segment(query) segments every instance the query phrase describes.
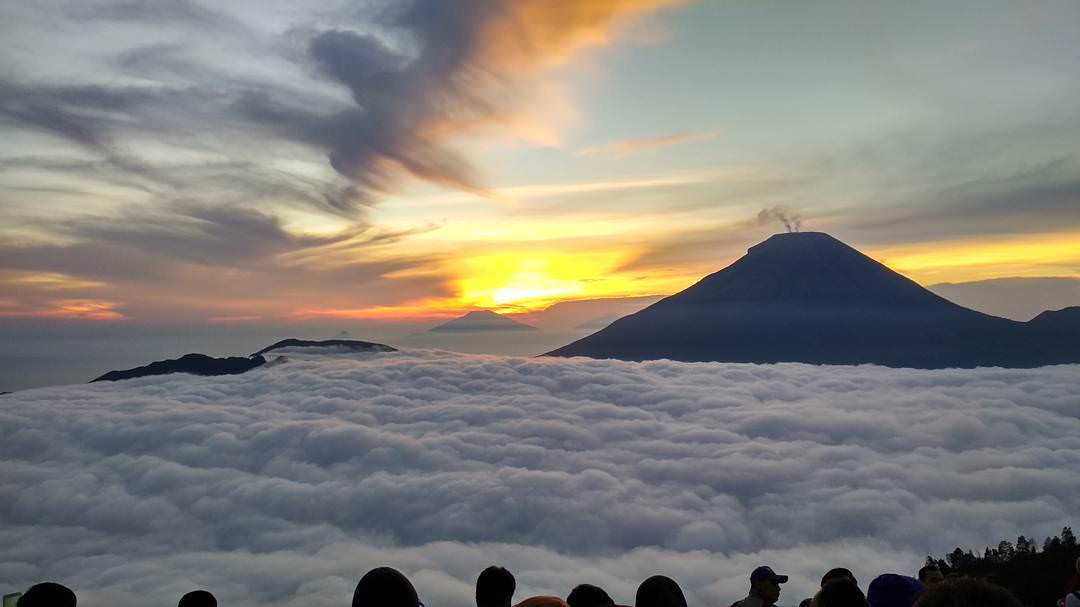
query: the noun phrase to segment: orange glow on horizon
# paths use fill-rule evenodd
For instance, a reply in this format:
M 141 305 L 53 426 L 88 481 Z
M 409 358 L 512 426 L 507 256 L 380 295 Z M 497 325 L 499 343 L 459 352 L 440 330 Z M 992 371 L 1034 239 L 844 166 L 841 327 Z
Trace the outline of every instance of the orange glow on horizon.
M 39 318 L 50 318 L 103 321 L 126 320 L 123 314 L 116 310 L 117 304 L 106 300 L 76 299 L 51 300 L 51 307 L 43 310 L 24 310 L 20 309 L 8 310 L 0 309 L 0 317 Z
M 597 251 L 510 251 L 481 255 L 461 260 L 455 273 L 459 276 L 454 282 L 459 307 L 489 309 L 501 313 L 538 311 L 560 301 L 637 295 L 648 286 L 617 271 L 636 255 L 636 251 L 629 249 L 612 249 Z
M 207 318 L 207 322 L 215 324 L 225 324 L 248 323 L 264 320 L 264 316 L 260 315 L 226 315 L 222 316 L 214 316 Z
M 964 282 L 1011 277 L 1042 277 L 1047 276 L 1080 277 L 1080 233 L 1053 233 L 1046 234 L 999 237 L 993 242 L 969 240 L 926 243 L 875 250 L 870 255 L 892 269 L 902 273 L 923 285 L 951 282 Z
M 222 302 L 168 297 L 169 303 L 194 308 L 208 307 L 206 321 L 212 324 L 237 324 L 281 320 L 333 319 L 396 322 L 446 321 L 474 310 L 488 310 L 507 315 L 530 315 L 562 302 L 676 293 L 725 264 L 723 259 L 708 268 L 699 263 L 656 269 L 643 277 L 641 270 L 627 270 L 634 260 L 650 257 L 649 249 L 637 245 L 609 246 L 588 250 L 574 250 L 574 244 L 583 239 L 567 239 L 565 248 L 555 248 L 555 241 L 532 243 L 490 243 L 496 253 L 470 253 L 468 248 L 434 263 L 389 273 L 382 278 L 391 280 L 424 278 L 440 285 L 396 304 L 392 287 L 379 298 L 364 298 L 351 305 L 349 301 L 259 305 L 249 300 L 238 300 L 223 309 Z M 1061 232 L 909 244 L 868 250 L 868 255 L 925 286 L 1012 277 L 1080 277 L 1080 232 Z M 0 317 L 105 321 L 130 321 L 116 300 L 93 297 L 52 298 L 48 295 L 76 295 L 77 288 L 108 289 L 108 285 L 72 276 L 50 273 L 25 273 L 7 277 L 6 283 L 24 291 L 23 296 L 0 298 Z
M 461 315 L 464 311 L 456 310 L 453 300 L 422 300 L 415 302 L 408 302 L 395 306 L 374 306 L 362 308 L 303 308 L 296 310 L 289 315 L 292 320 L 306 320 L 318 318 L 329 318 L 347 320 L 379 320 L 396 321 L 431 320 L 448 319 Z
M 541 311 L 557 303 L 569 301 L 643 296 L 675 292 L 691 284 L 698 276 L 666 276 L 651 280 L 622 272 L 621 268 L 639 254 L 636 249 L 625 248 L 608 250 L 575 252 L 571 251 L 527 250 L 483 254 L 451 261 L 452 267 L 445 271 L 455 277 L 449 280 L 453 296 L 410 300 L 394 306 L 373 306 L 357 308 L 320 308 L 312 307 L 295 310 L 290 316 L 295 319 L 326 318 L 377 320 L 436 320 L 454 318 L 474 310 L 488 310 L 503 314 L 525 314 Z M 419 275 L 425 271 L 397 273 L 402 278 Z

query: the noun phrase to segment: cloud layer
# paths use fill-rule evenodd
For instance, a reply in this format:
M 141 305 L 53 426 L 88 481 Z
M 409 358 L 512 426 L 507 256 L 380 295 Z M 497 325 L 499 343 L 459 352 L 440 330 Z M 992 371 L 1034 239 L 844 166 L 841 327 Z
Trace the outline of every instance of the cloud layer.
M 693 603 L 725 604 L 740 597 L 749 568 L 766 561 L 794 578 L 784 597 L 791 604 L 810 593 L 815 580 L 830 566 L 850 566 L 862 580 L 887 570 L 909 572 L 930 552 L 982 544 L 1020 533 L 1039 536 L 1058 531 L 1080 507 L 1080 374 L 1075 366 L 1022 370 L 913 371 L 877 368 L 519 359 L 416 351 L 390 354 L 323 357 L 296 352 L 288 362 L 225 378 L 169 376 L 98 385 L 36 389 L 0 397 L 5 473 L 0 484 L 0 579 L 13 589 L 47 578 L 75 586 L 85 604 L 166 604 L 194 586 L 207 586 L 231 605 L 341 605 L 364 569 L 390 563 L 409 574 L 428 605 L 469 606 L 474 576 L 490 562 L 502 562 L 518 573 L 521 597 L 531 592 L 564 594 L 577 582 L 599 583 L 621 601 L 630 601 L 637 582 L 660 570 L 680 580 Z

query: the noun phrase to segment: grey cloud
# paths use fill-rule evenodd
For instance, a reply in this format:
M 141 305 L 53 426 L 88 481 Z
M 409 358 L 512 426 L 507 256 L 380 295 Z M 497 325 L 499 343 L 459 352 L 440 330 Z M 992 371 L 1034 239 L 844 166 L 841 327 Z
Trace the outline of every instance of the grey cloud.
M 452 9 L 431 0 L 403 0 L 372 6 L 351 6 L 275 14 L 284 21 L 269 31 L 263 23 L 196 2 L 107 2 L 68 4 L 23 11 L 19 19 L 31 27 L 78 31 L 87 28 L 118 43 L 91 49 L 72 48 L 109 78 L 70 86 L 16 70 L 0 84 L 0 120 L 83 144 L 112 162 L 115 170 L 153 179 L 150 159 L 122 152 L 132 144 L 161 136 L 186 147 L 214 149 L 236 158 L 238 146 L 263 144 L 269 136 L 328 155 L 331 166 L 352 183 L 352 189 L 337 188 L 318 205 L 325 211 L 351 215 L 378 194 L 395 190 L 404 176 L 475 191 L 481 189 L 471 164 L 444 142 L 447 138 L 504 115 L 515 99 L 516 66 L 495 66 L 483 51 L 491 20 L 511 13 L 511 2 L 457 2 Z M 223 143 L 206 134 L 226 129 L 229 133 Z
M 90 2 L 80 3 L 66 8 L 67 14 L 77 19 L 98 19 L 114 21 L 124 21 L 145 22 L 158 24 L 165 23 L 183 23 L 206 27 L 220 28 L 225 23 L 231 24 L 235 21 L 224 12 L 216 11 L 201 3 L 193 0 L 111 0 L 104 2 Z
M 49 224 L 52 230 L 79 243 L 74 245 L 55 245 L 55 248 L 76 248 L 95 245 L 102 249 L 126 250 L 130 253 L 138 251 L 162 261 L 170 260 L 211 266 L 242 267 L 267 264 L 275 255 L 315 247 L 330 245 L 354 239 L 362 239 L 371 228 L 360 223 L 337 234 L 326 236 L 297 235 L 286 230 L 277 216 L 242 207 L 216 207 L 180 202 L 167 209 L 127 209 L 127 220 L 119 221 L 113 217 L 87 216 Z M 104 255 L 94 259 L 94 263 L 107 265 L 111 256 Z
M 456 36 L 476 35 L 467 31 L 442 32 L 438 16 L 424 16 L 419 8 L 410 23 L 409 33 L 420 41 L 422 48 L 414 60 L 392 51 L 373 36 L 333 30 L 321 33 L 312 39 L 309 49 L 313 58 L 322 69 L 349 89 L 359 108 L 338 114 L 333 120 L 340 126 L 332 131 L 330 162 L 339 172 L 374 190 L 392 189 L 398 171 L 403 169 L 414 176 L 470 189 L 478 188 L 471 168 L 464 159 L 426 132 L 430 122 L 456 111 L 453 106 L 464 103 L 460 92 L 453 90 L 455 78 L 468 60 L 466 48 L 457 48 Z M 452 19 L 445 27 L 476 28 L 480 22 L 471 23 L 465 19 Z
M 1009 180 L 999 180 L 989 183 L 971 183 L 922 196 L 919 203 L 870 212 L 852 209 L 848 221 L 849 229 L 856 230 L 885 243 L 924 241 L 962 236 L 983 236 L 989 233 L 1006 234 L 1053 232 L 1065 226 L 1080 225 L 1080 182 L 1071 177 L 1057 182 L 1051 176 L 1045 183 L 1033 184 L 1025 177 Z
M 146 89 L 134 88 L 121 89 L 95 85 L 63 86 L 33 86 L 0 81 L 0 115 L 6 122 L 34 127 L 96 149 L 105 149 L 110 142 L 110 129 L 118 127 L 123 120 L 123 116 L 154 97 L 154 93 Z
M 1062 277 L 1042 277 L 1038 278 L 1009 278 L 960 283 L 941 283 L 929 287 L 934 292 L 964 306 L 990 314 L 1026 322 L 1045 310 L 1055 310 L 1080 304 L 1080 278 Z
M 8 466 L 0 490 L 0 576 L 19 586 L 46 576 L 72 581 L 84 597 L 106 598 L 120 606 L 173 600 L 191 584 L 210 586 L 233 605 L 338 605 L 366 567 L 391 563 L 412 576 L 427 603 L 466 606 L 475 574 L 490 562 L 504 562 L 516 572 L 523 591 L 564 594 L 577 582 L 600 583 L 625 602 L 643 578 L 660 571 L 679 579 L 694 602 L 725 604 L 738 598 L 750 568 L 765 561 L 793 575 L 787 602 L 809 595 L 824 569 L 845 564 L 866 580 L 886 570 L 911 572 L 929 552 L 982 544 L 1020 533 L 1039 536 L 1058 531 L 1079 508 L 1080 403 L 1076 367 L 924 371 L 858 367 L 525 359 L 415 351 L 390 354 L 322 356 L 296 350 L 285 364 L 225 378 L 156 377 L 109 384 L 27 390 L 0 398 L 1 454 Z
M 390 257 L 371 258 L 367 253 L 426 229 L 384 230 L 359 221 L 333 233 L 315 235 L 289 230 L 278 216 L 242 206 L 210 206 L 182 200 L 164 208 L 130 207 L 124 220 L 95 215 L 47 223 L 47 228 L 69 242 L 53 243 L 11 241 L 0 245 L 0 270 L 17 273 L 47 273 L 100 282 L 58 292 L 46 286 L 22 285 L 12 294 L 22 310 L 50 310 L 55 300 L 83 298 L 118 302 L 121 314 L 145 320 L 165 321 L 245 314 L 280 317 L 299 309 L 332 307 L 353 309 L 376 304 L 371 293 L 378 293 L 385 304 L 387 289 L 403 300 L 447 291 L 441 274 L 405 278 L 386 278 L 391 273 L 432 263 L 423 255 L 400 254 Z M 236 304 L 244 304 L 246 311 L 237 312 Z

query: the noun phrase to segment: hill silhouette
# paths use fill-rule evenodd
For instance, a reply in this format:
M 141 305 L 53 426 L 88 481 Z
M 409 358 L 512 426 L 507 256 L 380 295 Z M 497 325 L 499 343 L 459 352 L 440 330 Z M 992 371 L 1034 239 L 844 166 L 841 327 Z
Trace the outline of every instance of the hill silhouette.
M 156 361 L 144 366 L 123 370 L 116 370 L 110 371 L 94 379 L 90 383 L 102 381 L 113 381 L 148 376 L 181 373 L 208 376 L 226 375 L 243 373 L 266 363 L 266 359 L 262 356 L 217 358 L 192 352 L 177 359 L 171 359 Z
M 1080 353 L 1073 338 L 1080 334 L 1080 315 L 1069 314 L 1023 323 L 983 314 L 948 301 L 827 234 L 815 232 L 777 234 L 750 248 L 744 257 L 686 289 L 547 355 L 640 360 L 667 358 L 681 361 L 800 362 L 819 364 L 877 364 L 899 367 L 932 368 L 990 366 L 1026 367 L 1080 361 Z M 1038 326 L 1053 320 L 1056 331 L 1039 331 Z
M 1053 332 L 1076 333 L 1078 327 L 1080 327 L 1080 306 L 1071 306 L 1060 310 L 1052 311 L 1045 311 L 1039 314 L 1026 324 L 1042 332 Z
M 319 340 L 305 340 L 294 338 L 289 338 L 277 342 L 254 353 L 250 356 L 255 357 L 280 349 L 289 348 L 320 348 L 335 349 L 358 352 L 392 352 L 397 350 L 393 347 L 379 343 L 357 340 L 341 339 Z
M 286 348 L 322 348 L 355 352 L 392 352 L 397 350 L 393 347 L 378 343 L 355 340 L 334 339 L 317 341 L 289 338 L 277 342 L 258 351 L 247 357 L 232 357 L 218 358 L 198 353 L 187 354 L 177 359 L 169 359 L 153 362 L 146 365 L 124 370 L 112 370 L 94 379 L 90 383 L 101 381 L 113 381 L 148 376 L 181 373 L 206 376 L 240 374 L 267 363 L 263 354 Z
M 427 332 L 442 333 L 452 333 L 490 331 L 538 331 L 536 327 L 519 322 L 489 310 L 470 311 L 465 315 L 432 328 Z

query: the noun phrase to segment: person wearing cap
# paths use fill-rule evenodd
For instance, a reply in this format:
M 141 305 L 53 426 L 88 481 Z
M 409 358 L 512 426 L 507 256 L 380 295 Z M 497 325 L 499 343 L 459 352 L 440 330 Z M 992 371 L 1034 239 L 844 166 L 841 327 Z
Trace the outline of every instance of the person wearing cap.
M 731 607 L 773 607 L 780 596 L 780 585 L 788 581 L 788 576 L 776 574 L 769 566 L 759 566 L 750 575 L 750 589 L 747 597 L 736 603 Z

